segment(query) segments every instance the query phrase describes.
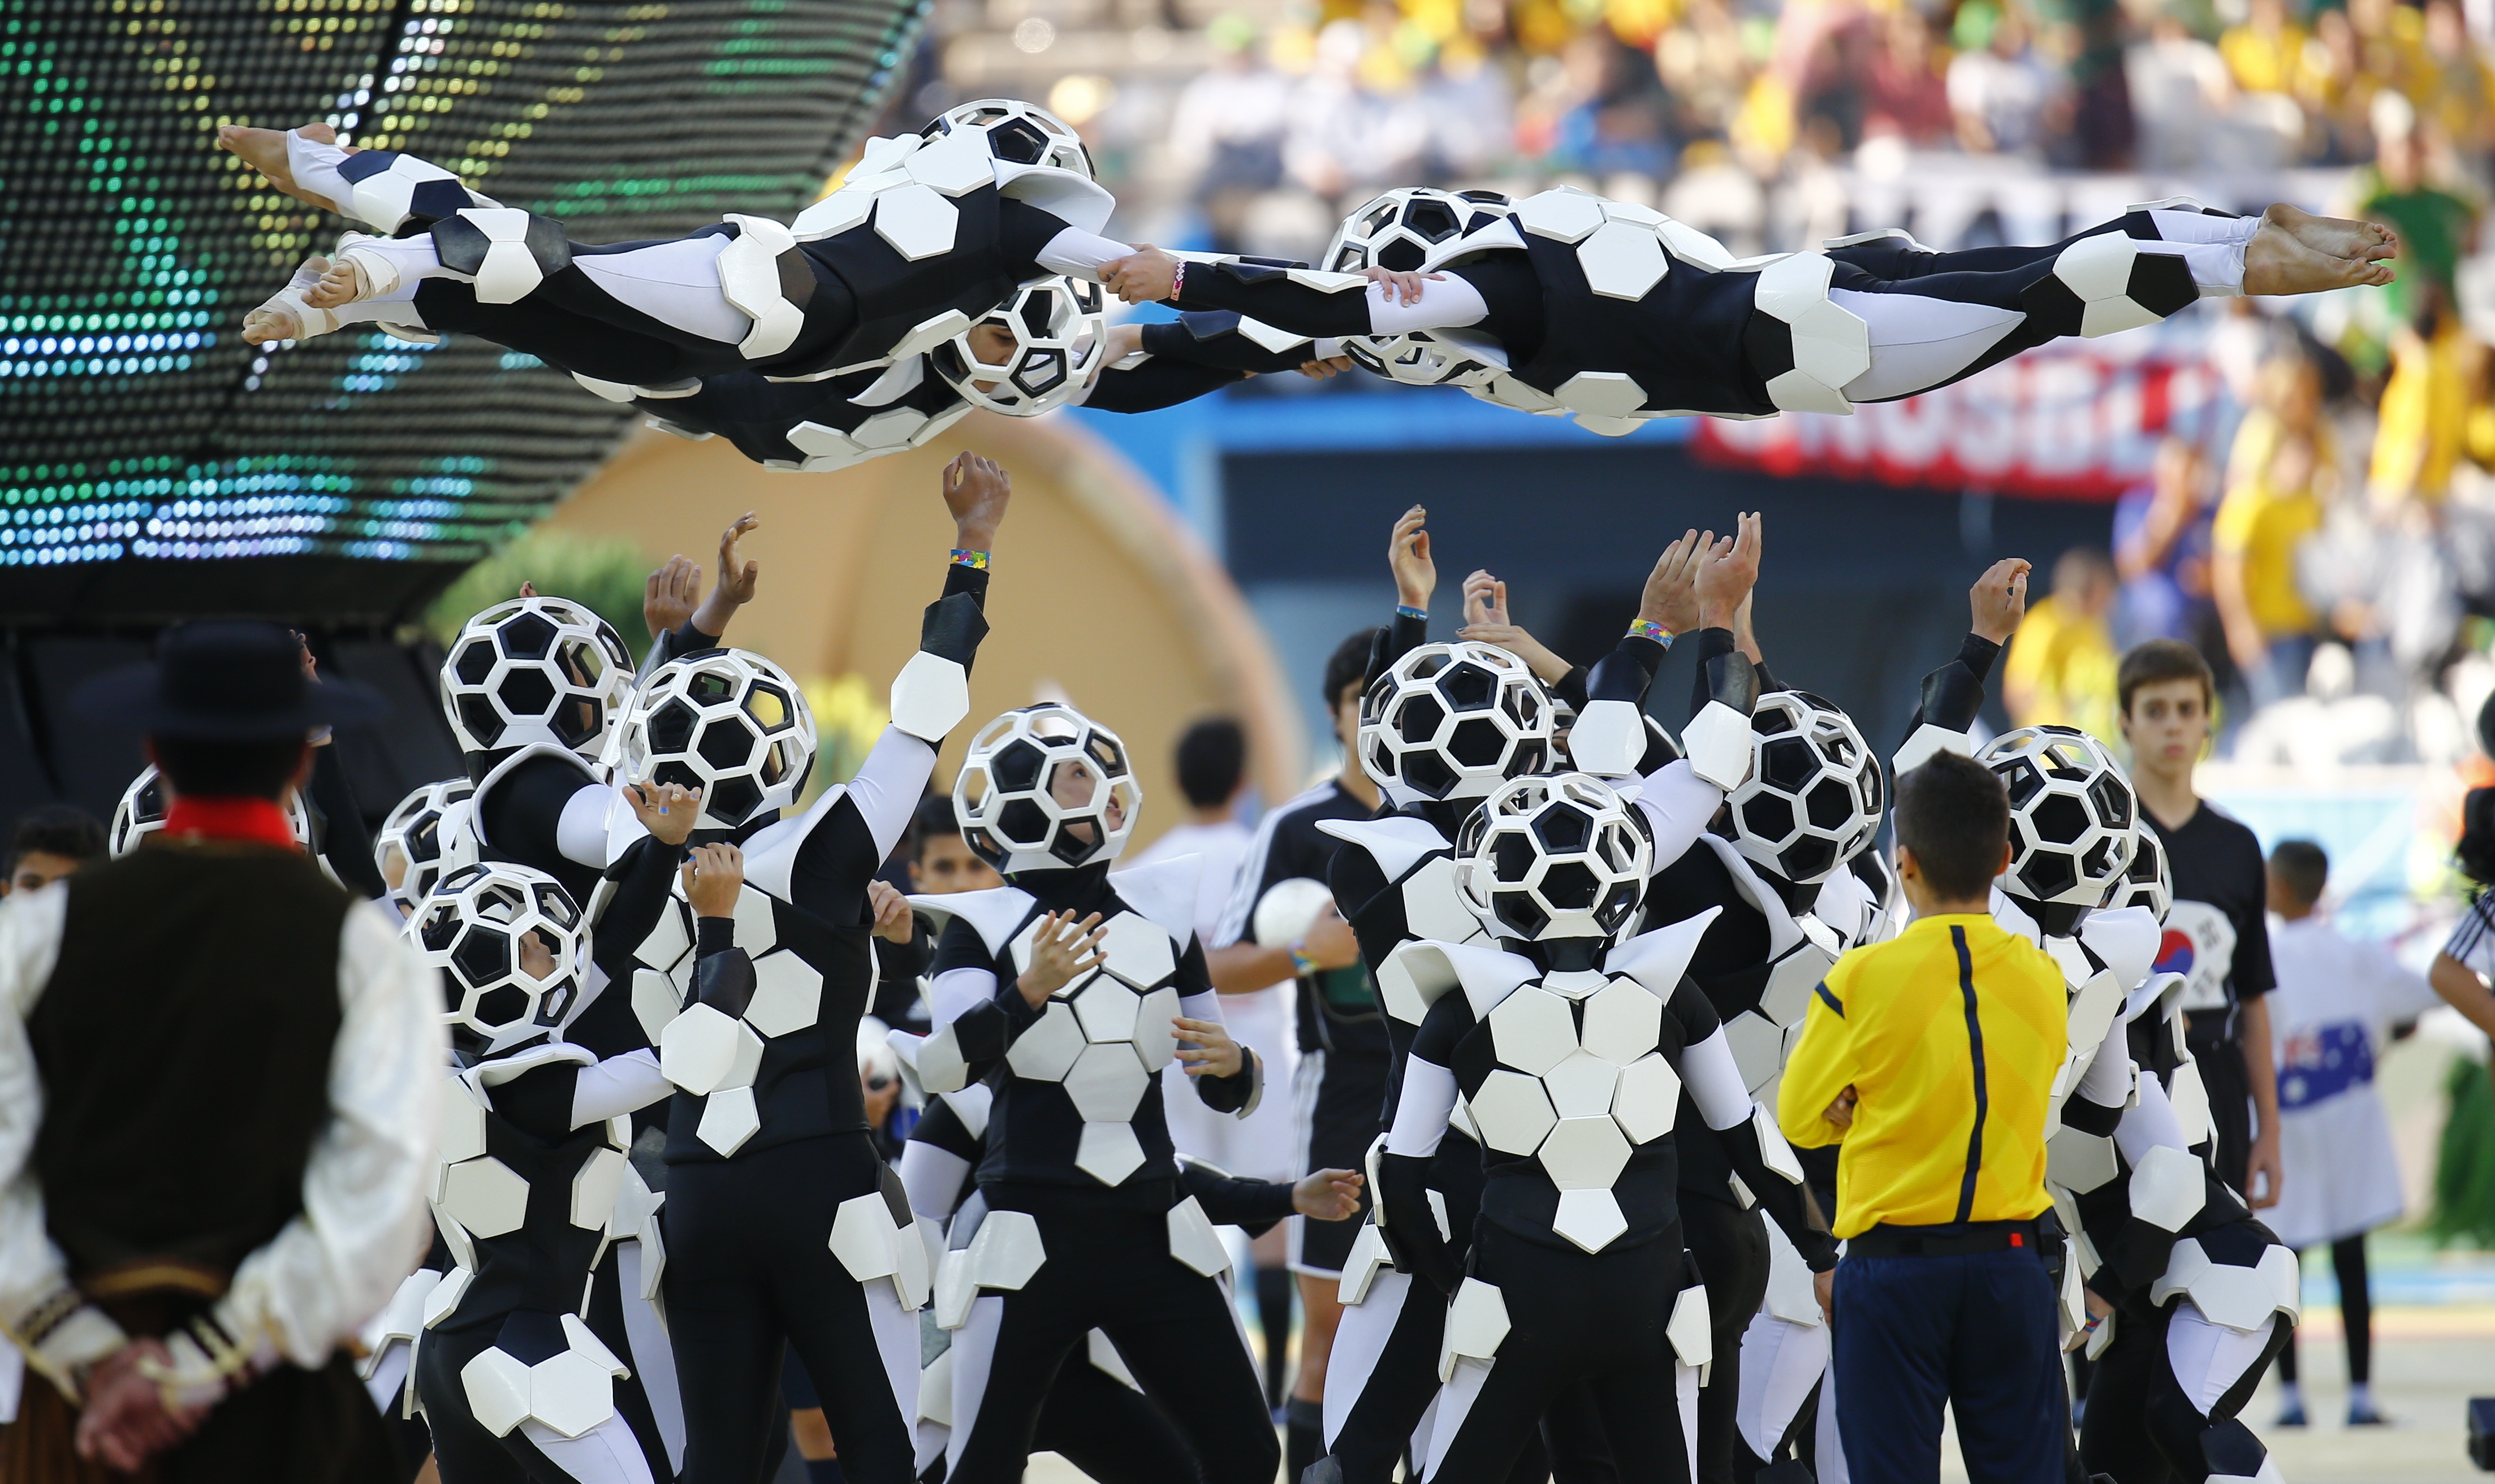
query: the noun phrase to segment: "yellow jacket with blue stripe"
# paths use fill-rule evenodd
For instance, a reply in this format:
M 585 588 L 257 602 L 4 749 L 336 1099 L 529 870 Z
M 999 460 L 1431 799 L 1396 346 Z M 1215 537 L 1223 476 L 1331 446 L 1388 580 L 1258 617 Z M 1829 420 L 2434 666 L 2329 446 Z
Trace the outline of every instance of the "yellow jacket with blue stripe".
M 2045 1136 L 2049 1089 L 2067 1054 L 2067 999 L 2063 970 L 2032 943 L 2000 927 L 1987 914 L 1920 918 L 1894 940 L 1850 951 L 1831 968 L 1810 1004 L 1804 1031 L 1784 1071 L 1776 1112 L 1790 1142 L 1806 1147 L 1840 1142 L 1834 1235 L 1848 1238 L 1882 1224 L 1913 1226 L 2031 1219 L 2047 1209 Z M 1850 1130 L 1841 1133 L 1822 1115 L 1849 1085 L 1859 1097 Z

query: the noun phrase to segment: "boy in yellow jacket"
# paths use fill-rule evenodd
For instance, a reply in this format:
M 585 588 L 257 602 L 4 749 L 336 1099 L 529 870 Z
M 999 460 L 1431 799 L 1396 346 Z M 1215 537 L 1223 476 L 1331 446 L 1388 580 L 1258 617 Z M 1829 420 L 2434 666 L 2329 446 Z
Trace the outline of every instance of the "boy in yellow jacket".
M 1898 874 L 1916 918 L 1897 939 L 1848 953 L 1827 973 L 1782 1079 L 1777 1117 L 1795 1145 L 1840 1144 L 1834 1233 L 1849 1244 L 1832 1283 L 1837 1420 L 1854 1484 L 1934 1484 L 1944 1404 L 1954 1404 L 1961 1451 L 1974 1484 L 2061 1484 L 2068 1428 L 2053 1288 L 2039 1248 L 2036 1219 L 2050 1206 L 2044 1186 L 2048 1088 L 2066 1054 L 2066 996 L 2061 969 L 2031 943 L 1997 926 L 1987 912 L 1989 886 L 2009 858 L 2007 800 L 1995 775 L 1969 758 L 1944 752 L 1899 778 L 1895 815 Z

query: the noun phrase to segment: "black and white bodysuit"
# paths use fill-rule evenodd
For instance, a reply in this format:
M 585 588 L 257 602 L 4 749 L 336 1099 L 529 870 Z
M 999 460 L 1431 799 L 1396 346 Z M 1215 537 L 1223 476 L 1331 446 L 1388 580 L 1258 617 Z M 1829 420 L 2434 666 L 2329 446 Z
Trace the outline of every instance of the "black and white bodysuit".
M 1432 377 L 1518 410 L 1570 414 L 1596 433 L 1624 434 L 1645 418 L 1694 413 L 1749 418 L 1790 409 L 1847 413 L 1855 404 L 1911 397 L 2061 336 L 2102 334 L 2154 322 L 2205 296 L 2242 293 L 2243 251 L 2259 222 L 2210 213 L 2187 200 L 2155 203 L 2054 245 L 1932 253 L 1896 230 L 1833 241 L 1827 251 L 1737 259 L 1715 240 L 1648 209 L 1560 187 L 1515 202 L 1476 201 L 1462 231 L 1433 246 L 1420 269 L 1436 274 L 1414 305 L 1360 275 L 1215 258 L 1186 263 L 1173 302 L 1186 309 L 1230 309 L 1299 335 L 1344 338 L 1361 362 L 1393 374 L 1406 337 L 1439 342 L 1454 365 Z
M 937 1282 L 937 1323 L 953 1332 L 947 1478 L 969 1484 L 1020 1478 L 1056 1378 L 1096 1329 L 1106 1335 L 1142 1389 L 1184 1435 L 1206 1478 L 1219 1484 L 1269 1484 L 1279 1462 L 1278 1444 L 1224 1284 L 1228 1257 L 1200 1202 L 1184 1192 L 1162 1107 L 1160 1071 L 1176 1054 L 1175 1016 L 1217 1021 L 1220 1012 L 1194 933 L 1194 857 L 1111 873 L 1105 863 L 1010 872 L 1001 889 L 912 899 L 920 909 L 947 914 L 929 988 L 936 1030 L 919 1051 L 921 1080 L 939 1095 L 985 1082 L 993 1098 L 976 1180 L 985 1213 L 972 1232 L 957 1220 Z M 1103 918 L 1105 963 L 1032 1009 L 1017 986 L 1040 918 L 1059 910 Z M 1210 1107 L 1233 1113 L 1253 1108 L 1262 1070 L 1246 1052 L 1243 1068 L 1229 1078 L 1196 1077 L 1194 1091 Z
M 658 1020 L 662 1069 L 677 1088 L 667 1128 L 664 1297 L 687 1425 L 686 1481 L 750 1480 L 760 1468 L 775 1420 L 784 1347 L 793 1347 L 816 1387 L 850 1477 L 895 1482 L 912 1477 L 919 1308 L 930 1278 L 927 1254 L 895 1180 L 875 1154 L 856 1075 L 856 1028 L 875 988 L 866 886 L 905 829 L 936 761 L 936 745 L 961 715 L 959 687 L 986 627 L 980 612 L 988 572 L 955 564 L 922 626 L 921 650 L 893 686 L 894 718 L 850 781 L 832 787 L 797 818 L 755 818 L 727 835 L 744 849 L 745 883 L 732 917 L 693 920 L 681 895 L 636 951 L 635 1007 Z M 654 997 L 682 1005 L 672 1018 L 648 1013 Z

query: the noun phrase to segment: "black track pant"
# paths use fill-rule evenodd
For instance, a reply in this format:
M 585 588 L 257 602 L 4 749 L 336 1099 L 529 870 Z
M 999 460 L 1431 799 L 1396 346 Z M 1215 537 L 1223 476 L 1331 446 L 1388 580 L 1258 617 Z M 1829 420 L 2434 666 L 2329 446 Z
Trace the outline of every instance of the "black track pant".
M 821 1400 L 846 1475 L 858 1484 L 909 1484 L 914 1477 L 911 1423 L 918 1354 L 915 1317 L 901 1313 L 886 1280 L 856 1281 L 827 1247 L 839 1200 L 877 1190 L 879 1169 L 866 1136 L 859 1133 L 772 1146 L 726 1161 L 672 1164 L 662 1217 L 668 1257 L 662 1286 L 686 1425 L 685 1484 L 755 1484 L 773 1432 L 786 1427 L 779 1384 L 785 1347 L 794 1347 Z
M 415 1360 L 415 1380 L 430 1427 L 438 1473 L 445 1484 L 635 1484 L 665 1477 L 663 1453 L 653 1471 L 632 1434 L 613 1417 L 578 1440 L 550 1442 L 565 1453 L 569 1464 L 552 1459 L 528 1434 L 541 1424 L 523 1423 L 498 1439 L 473 1417 L 461 1372 L 473 1358 L 495 1344 L 503 1325 L 492 1320 L 461 1329 L 429 1331 L 419 1340 Z
M 2331 1243 L 2329 1251 L 2339 1290 L 2345 1339 L 2348 1379 L 2356 1384 L 2370 1381 L 2370 1290 L 2364 1235 L 2360 1234 Z M 2296 1346 L 2293 1333 L 2278 1356 L 2278 1368 L 2284 1381 L 2298 1380 Z
M 1687 1484 L 1688 1458 L 1678 1402 L 1677 1359 L 1664 1331 L 1685 1278 L 1681 1235 L 1677 1227 L 1654 1241 L 1594 1255 L 1532 1242 L 1483 1222 L 1477 1230 L 1471 1275 L 1499 1288 L 1511 1326 L 1486 1370 L 1464 1362 L 1440 1403 L 1431 1447 L 1436 1463 L 1428 1484 L 1502 1484 L 1554 1404 L 1572 1388 L 1582 1388 L 1602 1427 L 1622 1484 Z
M 1150 1398 L 1101 1370 L 1079 1352 L 1066 1359 L 1048 1393 L 1033 1433 L 1032 1450 L 1057 1453 L 1097 1484 L 1173 1484 L 1197 1477 L 1197 1465 L 1185 1437 Z
M 1697 1475 L 1700 1484 L 1733 1484 L 1740 1447 L 1738 1410 L 1741 1340 L 1765 1298 L 1770 1273 L 1770 1247 L 1762 1214 L 1755 1208 L 1745 1211 L 1731 1202 L 1683 1192 L 1680 1207 L 1686 1249 L 1708 1292 L 1713 1350 L 1708 1384 L 1701 1390 L 1698 1405 Z
M 1063 1373 L 1090 1366 L 1083 1350 L 1092 1328 L 1104 1331 L 1152 1402 L 1179 1429 L 1209 1484 L 1273 1484 L 1281 1455 L 1254 1363 L 1241 1339 L 1225 1286 L 1172 1257 L 1165 1211 L 1120 1208 L 1112 1198 L 1066 1192 L 1026 1201 L 1007 1191 L 987 1192 L 1000 1210 L 1032 1206 L 1046 1258 L 1020 1290 L 981 1293 L 954 1342 L 954 1448 L 946 1484 L 1015 1484 L 1039 1441 L 1038 1421 Z

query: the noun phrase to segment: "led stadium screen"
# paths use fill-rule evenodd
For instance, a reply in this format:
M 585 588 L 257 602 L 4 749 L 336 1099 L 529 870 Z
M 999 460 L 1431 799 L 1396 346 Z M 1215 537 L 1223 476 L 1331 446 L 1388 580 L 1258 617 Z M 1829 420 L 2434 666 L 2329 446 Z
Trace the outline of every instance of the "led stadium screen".
M 354 144 L 403 148 L 457 171 L 499 201 L 562 217 L 576 239 L 611 242 L 676 235 L 735 211 L 785 217 L 806 202 L 859 136 L 912 48 L 927 0 L 679 0 L 623 5 L 569 0 L 15 0 L 0 16 L 0 621 L 109 621 L 244 608 L 333 623 L 394 621 L 557 500 L 604 456 L 636 414 L 595 398 L 533 358 L 461 336 L 420 346 L 359 324 L 301 345 L 254 348 L 239 338 L 241 318 L 343 225 L 279 193 L 213 142 L 221 123 L 281 128 L 326 119 Z

